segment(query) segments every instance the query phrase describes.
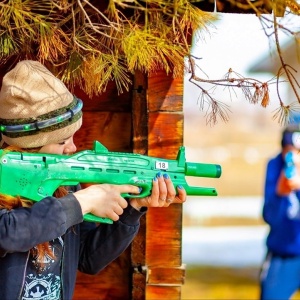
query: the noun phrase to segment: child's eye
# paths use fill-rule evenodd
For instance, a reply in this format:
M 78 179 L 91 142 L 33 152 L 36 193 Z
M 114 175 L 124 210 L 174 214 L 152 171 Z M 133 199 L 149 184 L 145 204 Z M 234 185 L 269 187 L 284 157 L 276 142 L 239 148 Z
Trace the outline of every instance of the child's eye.
M 58 144 L 60 145 L 65 145 L 66 142 L 64 141 L 60 143 Z

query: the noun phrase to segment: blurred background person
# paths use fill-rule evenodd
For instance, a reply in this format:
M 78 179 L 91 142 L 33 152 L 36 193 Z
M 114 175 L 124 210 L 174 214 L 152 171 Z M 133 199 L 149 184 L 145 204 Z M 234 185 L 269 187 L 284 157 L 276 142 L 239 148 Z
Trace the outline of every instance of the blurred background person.
M 279 299 L 290 299 L 299 288 L 300 284 L 300 206 L 299 204 L 300 194 L 300 125 L 299 121 L 294 122 L 287 126 L 282 133 L 281 148 L 281 152 L 269 160 L 267 165 L 264 192 L 264 201 L 262 214 L 264 220 L 269 226 L 269 232 L 266 240 L 267 252 L 266 257 L 263 263 L 260 276 L 260 289 L 261 287 L 260 299 L 264 300 Z

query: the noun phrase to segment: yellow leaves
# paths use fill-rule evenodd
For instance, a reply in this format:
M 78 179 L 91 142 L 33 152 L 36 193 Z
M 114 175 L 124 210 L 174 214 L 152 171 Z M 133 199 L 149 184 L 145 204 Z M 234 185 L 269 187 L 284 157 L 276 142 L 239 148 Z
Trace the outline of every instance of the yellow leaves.
M 146 72 L 153 72 L 163 68 L 168 74 L 173 70 L 178 70 L 183 71 L 183 55 L 188 54 L 182 46 L 178 44 L 173 44 L 171 40 L 158 37 L 139 28 L 135 28 L 126 32 L 122 41 L 122 47 L 129 71 L 132 72 L 137 69 Z
M 5 57 L 6 56 L 13 55 L 15 52 L 15 44 L 12 38 L 6 33 L 0 35 L 0 57 L 1 59 Z
M 276 17 L 283 17 L 286 9 L 286 0 L 273 0 L 273 10 Z
M 251 96 L 249 98 L 250 103 L 254 103 L 255 104 L 260 101 L 261 101 L 261 106 L 265 108 L 269 105 L 270 101 L 270 99 L 268 83 L 265 82 L 261 83 L 256 82 L 253 84 L 254 90 L 253 97 L 250 92 L 246 94 Z
M 298 101 L 294 101 L 288 105 L 283 104 L 283 102 L 281 102 L 279 108 L 275 109 L 273 117 L 273 119 L 278 121 L 278 123 L 282 125 L 286 125 L 290 123 L 293 119 L 295 115 L 299 115 L 299 103 Z
M 261 104 L 263 107 L 267 107 L 269 105 L 270 101 L 270 97 L 269 92 L 268 85 L 267 83 L 263 83 L 262 85 L 263 95 L 262 99 Z
M 65 83 L 71 87 L 79 84 L 88 94 L 99 93 L 105 90 L 107 83 L 111 80 L 115 81 L 119 92 L 129 89 L 131 74 L 138 70 L 145 72 L 154 72 L 161 69 L 174 76 L 183 76 L 184 70 L 184 59 L 189 53 L 190 43 L 189 39 L 195 29 L 206 28 L 206 24 L 215 18 L 213 14 L 205 13 L 195 7 L 187 0 L 110 0 L 106 2 L 95 0 L 14 0 L 14 1 L 0 1 L 0 57 L 2 62 L 14 55 L 20 58 L 37 59 L 48 66 L 52 66 L 54 73 L 62 78 Z
M 214 14 L 207 12 L 202 11 L 196 7 L 193 6 L 190 2 L 191 1 L 186 1 L 185 8 L 185 9 L 181 18 L 180 17 L 180 22 L 181 26 L 189 28 L 193 31 L 198 30 L 207 29 L 208 25 L 212 22 L 217 20 L 218 18 L 216 14 Z
M 1 55 L 12 55 L 25 50 L 25 51 L 32 52 L 32 43 L 37 43 L 40 39 L 42 48 L 48 51 L 48 47 L 43 45 L 45 41 L 49 44 L 48 38 L 48 34 L 51 30 L 50 23 L 46 21 L 46 16 L 42 14 L 47 10 L 51 9 L 51 5 L 48 3 L 45 4 L 41 1 L 26 1 L 17 0 L 13 1 L 9 1 L 5 4 L 1 2 L 0 9 L 0 25 L 1 29 L 0 42 L 1 47 L 0 51 Z M 34 8 L 30 7 L 34 4 Z
M 40 26 L 48 26 L 44 23 L 46 18 L 41 12 L 52 9 L 50 4 L 48 0 L 44 5 L 42 1 L 34 1 L 24 0 L 26 1 L 18 0 L 8 1 L 8 4 L 1 3 L 0 9 L 1 15 L 0 21 L 0 25 L 8 30 L 12 34 L 16 32 L 19 32 L 27 36 L 32 37 L 36 35 L 35 28 L 37 24 Z M 32 6 L 34 3 L 34 13 Z
M 82 86 L 86 92 L 90 95 L 94 93 L 99 93 L 105 90 L 109 81 L 115 81 L 118 91 L 118 93 L 122 93 L 124 88 L 128 91 L 131 83 L 127 68 L 118 58 L 112 54 L 106 54 L 102 53 L 97 55 L 89 56 L 84 62 L 83 71 L 85 75 L 88 74 L 89 78 L 94 78 L 92 83 L 88 80 L 84 81 Z
M 58 75 L 62 81 L 67 82 L 71 90 L 78 86 L 86 92 L 90 96 L 100 93 L 106 90 L 107 84 L 111 81 L 115 81 L 118 93 L 122 93 L 124 88 L 128 91 L 131 82 L 126 65 L 119 61 L 118 58 L 111 54 L 99 53 L 95 53 L 86 57 L 82 57 L 78 52 L 75 51 L 71 53 L 69 61 L 65 64 L 56 68 L 56 72 L 62 75 Z
M 74 51 L 70 54 L 69 59 L 69 60 L 67 64 L 64 64 L 63 73 L 62 78 L 61 76 L 62 81 L 68 82 L 71 85 L 76 85 L 76 81 L 78 77 L 80 74 L 80 67 L 83 61 L 83 59 L 78 52 Z
M 40 34 L 39 35 L 40 41 L 39 39 L 38 56 L 39 60 L 43 62 L 46 60 L 51 62 L 55 62 L 61 57 L 66 57 L 68 48 L 69 38 L 60 28 L 53 28 L 42 26 L 39 29 Z
M 289 7 L 292 12 L 298 15 L 300 15 L 300 4 L 295 0 L 285 0 L 285 3 L 287 7 Z

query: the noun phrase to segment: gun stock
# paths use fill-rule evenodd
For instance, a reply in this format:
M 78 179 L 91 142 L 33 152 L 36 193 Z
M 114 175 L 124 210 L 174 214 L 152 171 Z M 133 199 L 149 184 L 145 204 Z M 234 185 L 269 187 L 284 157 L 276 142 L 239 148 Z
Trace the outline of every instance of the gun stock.
M 152 181 L 158 172 L 168 173 L 175 187 L 181 184 L 186 190 L 188 195 L 196 195 L 217 196 L 217 192 L 215 188 L 197 187 L 189 186 L 184 177 L 189 176 L 219 178 L 221 175 L 221 166 L 213 164 L 193 163 L 185 161 L 185 147 L 180 147 L 176 160 L 171 160 L 146 156 L 132 153 L 110 152 L 107 148 L 97 141 L 95 141 L 93 150 L 85 150 L 69 156 L 52 154 L 17 152 L 8 152 L 4 150 L 0 150 L 0 193 L 15 196 L 20 196 L 34 201 L 38 201 L 48 196 L 52 196 L 55 190 L 60 186 L 71 186 L 81 183 L 98 184 L 102 183 L 119 184 L 131 184 L 139 186 L 143 189 L 139 195 L 121 195 L 130 198 L 136 197 L 140 198 L 151 195 Z M 111 224 L 112 220 L 105 218 L 101 218 L 87 213 L 83 218 L 87 221 L 107 223 Z

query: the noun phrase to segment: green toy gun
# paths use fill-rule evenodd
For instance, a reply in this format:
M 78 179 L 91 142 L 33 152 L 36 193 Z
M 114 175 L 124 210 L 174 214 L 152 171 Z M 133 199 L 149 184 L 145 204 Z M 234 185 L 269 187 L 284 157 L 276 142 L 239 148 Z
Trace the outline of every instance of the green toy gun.
M 34 201 L 38 201 L 48 196 L 52 196 L 55 190 L 60 186 L 69 186 L 76 185 L 80 183 L 90 183 L 130 184 L 138 186 L 142 188 L 141 194 L 135 195 L 122 195 L 123 197 L 138 198 L 146 197 L 151 194 L 152 181 L 158 172 L 167 173 L 173 182 L 175 188 L 179 185 L 184 187 L 188 195 L 199 195 L 216 196 L 217 192 L 214 188 L 194 187 L 188 185 L 184 176 L 193 176 L 217 178 L 221 176 L 221 166 L 213 164 L 193 163 L 185 161 L 185 147 L 180 147 L 176 160 L 170 160 L 146 156 L 132 153 L 110 152 L 107 148 L 97 141 L 94 141 L 94 150 L 85 150 L 72 155 L 64 155 L 22 152 L 9 152 L 5 150 L 0 150 L 0 193 L 13 196 L 19 196 Z M 86 221 L 107 223 L 111 224 L 112 220 L 95 216 L 91 214 L 87 214 L 83 217 Z

